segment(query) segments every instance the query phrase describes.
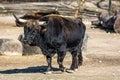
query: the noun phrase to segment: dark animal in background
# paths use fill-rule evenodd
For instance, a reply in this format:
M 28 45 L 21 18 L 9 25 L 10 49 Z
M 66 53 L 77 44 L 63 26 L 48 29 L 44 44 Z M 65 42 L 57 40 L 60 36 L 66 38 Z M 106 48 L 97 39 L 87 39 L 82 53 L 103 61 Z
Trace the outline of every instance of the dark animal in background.
M 79 65 L 81 65 L 83 60 L 81 48 L 82 46 L 83 40 L 85 33 L 86 29 L 84 24 L 81 19 L 82 18 L 78 18 L 80 17 L 74 19 L 57 15 L 48 15 L 46 16 L 42 17 L 40 21 L 32 20 L 28 20 L 24 26 L 24 43 L 26 43 L 32 46 L 39 46 L 41 49 L 43 53 L 46 57 L 46 58 L 48 65 L 47 72 L 52 71 L 52 58 L 57 52 L 57 61 L 59 65 L 59 69 L 62 71 L 66 71 L 66 69 L 63 64 L 63 61 L 67 51 L 71 52 L 72 58 L 72 63 L 70 69 L 73 70 L 77 70 Z
M 98 20 L 94 21 L 92 21 L 92 25 L 101 26 L 102 26 L 102 28 L 112 29 L 112 27 L 108 25 L 112 24 L 114 24 L 110 22 L 114 21 L 112 17 L 110 17 L 108 12 L 106 11 L 104 11 L 102 12 L 98 15 Z
M 111 30 L 116 32 L 120 32 L 119 31 L 118 29 L 120 28 L 118 25 L 119 21 L 118 19 L 120 15 L 120 12 L 118 11 L 117 10 L 113 16 L 110 16 L 108 12 L 106 11 L 102 12 L 98 17 L 98 20 L 94 21 L 92 21 L 92 25 L 100 26 L 98 27 L 105 29 L 108 33 L 110 29 Z M 116 24 L 117 26 L 115 29 Z M 116 22 L 116 20 L 117 20 L 117 21 Z M 116 29 L 117 29 L 117 30 L 116 31 Z
M 59 14 L 57 15 L 61 14 L 56 10 L 52 10 L 52 12 L 50 9 L 50 11 L 36 12 L 37 13 L 26 14 L 20 17 L 19 16 L 20 22 L 15 16 L 15 14 L 12 15 L 14 16 L 16 20 L 15 19 L 16 26 L 22 27 L 24 22 L 27 20 L 31 20 L 30 19 L 34 20 L 38 20 L 44 16 L 46 15 L 53 14 Z

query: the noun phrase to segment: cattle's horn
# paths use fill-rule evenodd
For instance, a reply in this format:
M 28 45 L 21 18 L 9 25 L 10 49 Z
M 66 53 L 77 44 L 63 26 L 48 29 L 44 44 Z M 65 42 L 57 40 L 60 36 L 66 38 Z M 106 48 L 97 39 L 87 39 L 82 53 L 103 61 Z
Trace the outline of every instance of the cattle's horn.
M 17 22 L 18 20 L 19 22 L 19 19 L 13 12 L 13 15 Z
M 40 21 L 39 24 L 42 25 L 46 24 L 46 21 Z
M 13 12 L 13 15 L 16 20 L 16 21 L 21 22 L 23 23 L 27 21 L 28 20 L 18 18 Z
M 19 21 L 24 23 L 25 22 L 28 20 L 22 19 L 19 18 Z

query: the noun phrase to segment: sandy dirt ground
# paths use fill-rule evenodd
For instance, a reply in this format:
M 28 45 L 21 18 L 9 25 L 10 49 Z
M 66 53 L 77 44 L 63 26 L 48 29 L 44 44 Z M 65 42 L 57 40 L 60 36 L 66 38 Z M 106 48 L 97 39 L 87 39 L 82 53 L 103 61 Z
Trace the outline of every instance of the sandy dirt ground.
M 48 74 L 44 74 L 45 71 L 47 67 L 47 64 L 45 58 L 42 54 L 38 55 L 24 56 L 0 56 L 0 80 L 120 80 L 120 34 L 112 33 L 107 33 L 103 30 L 97 29 L 90 29 L 91 25 L 87 25 L 87 32 L 89 36 L 88 43 L 88 48 L 87 53 L 84 57 L 84 61 L 82 66 L 80 66 L 77 72 L 72 73 L 68 73 L 66 72 L 62 73 L 57 71 L 58 66 L 56 61 L 56 57 L 53 58 L 53 66 L 55 71 L 53 72 L 57 72 L 59 73 Z M 23 28 L 19 27 L 15 27 L 15 25 L 14 20 L 12 16 L 8 16 L 4 17 L 0 17 L 0 38 L 4 38 L 17 39 L 18 35 L 22 33 L 23 32 Z M 65 59 L 64 61 L 64 65 L 69 68 L 69 67 L 71 63 L 71 56 L 68 54 Z

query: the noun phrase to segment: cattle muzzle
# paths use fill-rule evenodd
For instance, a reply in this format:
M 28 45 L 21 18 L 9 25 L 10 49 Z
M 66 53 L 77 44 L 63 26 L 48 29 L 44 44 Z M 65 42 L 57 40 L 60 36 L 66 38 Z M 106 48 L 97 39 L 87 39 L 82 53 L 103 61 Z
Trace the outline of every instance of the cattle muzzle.
M 24 39 L 23 42 L 25 44 L 27 44 L 31 45 L 31 42 L 27 40 Z
M 36 43 L 31 41 L 32 40 L 27 40 L 25 38 L 22 42 L 27 45 L 34 46 L 36 46 Z

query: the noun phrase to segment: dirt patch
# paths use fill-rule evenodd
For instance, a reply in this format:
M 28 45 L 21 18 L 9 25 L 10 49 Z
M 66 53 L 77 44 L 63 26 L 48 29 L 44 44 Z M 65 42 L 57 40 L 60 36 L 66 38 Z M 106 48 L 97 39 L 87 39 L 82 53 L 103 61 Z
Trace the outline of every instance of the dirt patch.
M 35 55 L 33 56 L 1 56 L 0 59 L 0 79 L 3 80 L 42 80 L 40 79 L 45 80 L 81 80 L 79 79 L 88 80 L 118 80 L 120 79 L 119 74 L 120 76 L 120 65 L 116 64 L 114 64 L 114 61 L 109 61 L 109 63 L 101 62 L 98 60 L 97 62 L 97 59 L 90 60 L 90 58 L 85 58 L 84 60 L 84 64 L 80 67 L 79 68 L 77 72 L 71 73 L 65 73 L 67 72 L 62 73 L 48 74 L 50 75 L 44 74 L 44 73 L 47 67 L 46 61 L 44 56 L 42 55 Z M 65 59 L 64 64 L 68 69 L 71 63 L 71 57 L 69 54 Z M 55 73 L 58 68 L 58 66 L 56 61 L 56 57 L 54 57 L 53 60 L 53 66 L 55 70 Z M 115 62 L 117 62 L 116 60 Z

